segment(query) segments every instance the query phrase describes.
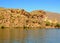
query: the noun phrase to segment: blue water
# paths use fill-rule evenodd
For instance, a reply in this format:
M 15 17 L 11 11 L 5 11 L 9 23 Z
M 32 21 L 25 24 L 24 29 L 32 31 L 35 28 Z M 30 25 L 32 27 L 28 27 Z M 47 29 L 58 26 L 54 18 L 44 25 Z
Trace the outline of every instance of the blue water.
M 32 29 L 27 29 L 29 28 L 25 29 L 21 28 L 23 29 L 19 28 L 11 29 L 6 28 L 8 29 L 0 29 L 0 43 L 60 43 L 60 29 L 36 29 L 38 28 Z

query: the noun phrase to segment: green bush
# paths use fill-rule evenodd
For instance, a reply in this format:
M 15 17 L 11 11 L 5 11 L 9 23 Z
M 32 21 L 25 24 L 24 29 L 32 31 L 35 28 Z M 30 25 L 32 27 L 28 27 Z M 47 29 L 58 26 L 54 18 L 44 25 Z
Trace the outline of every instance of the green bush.
M 55 27 L 60 27 L 60 23 L 57 23 Z
M 47 21 L 46 24 L 46 26 L 50 26 L 51 24 L 51 23 Z

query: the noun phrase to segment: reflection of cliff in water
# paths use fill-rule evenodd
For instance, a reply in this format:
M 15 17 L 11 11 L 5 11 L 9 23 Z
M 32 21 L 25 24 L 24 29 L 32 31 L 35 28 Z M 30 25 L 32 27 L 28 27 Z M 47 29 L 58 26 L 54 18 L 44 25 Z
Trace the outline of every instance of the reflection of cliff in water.
M 14 29 L 10 28 L 6 28 L 4 29 L 0 29 L 0 43 L 17 43 L 15 42 L 20 43 L 29 43 L 31 40 L 33 43 L 36 42 L 37 39 L 37 42 L 41 40 L 38 39 L 43 38 L 44 38 L 45 32 L 45 30 L 40 31 L 39 29 L 33 28 L 35 29 L 31 29 L 25 28 L 27 29 L 21 28 L 12 28 Z M 41 41 L 43 42 L 42 39 Z

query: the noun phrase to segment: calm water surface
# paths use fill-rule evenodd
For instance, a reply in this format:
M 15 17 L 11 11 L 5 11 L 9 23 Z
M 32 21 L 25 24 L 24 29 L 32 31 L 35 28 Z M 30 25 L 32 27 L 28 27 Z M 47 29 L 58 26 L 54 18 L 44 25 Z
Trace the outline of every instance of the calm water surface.
M 60 29 L 45 29 L 31 28 L 25 28 L 27 29 L 21 28 L 3 28 L 5 29 L 0 29 L 0 43 L 60 43 Z

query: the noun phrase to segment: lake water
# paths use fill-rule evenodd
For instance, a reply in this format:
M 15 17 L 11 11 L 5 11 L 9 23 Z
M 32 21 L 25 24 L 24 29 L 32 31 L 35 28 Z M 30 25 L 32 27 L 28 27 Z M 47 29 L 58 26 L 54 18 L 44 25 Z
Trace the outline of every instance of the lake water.
M 32 28 L 24 28 L 26 29 L 22 28 L 3 28 L 5 29 L 0 29 L 0 43 L 60 43 L 60 29 L 46 29 Z

